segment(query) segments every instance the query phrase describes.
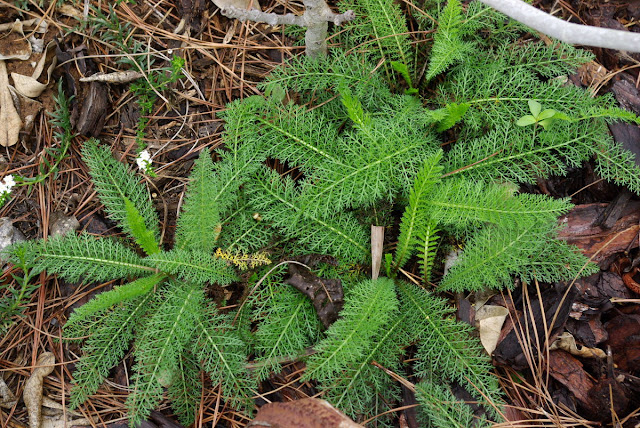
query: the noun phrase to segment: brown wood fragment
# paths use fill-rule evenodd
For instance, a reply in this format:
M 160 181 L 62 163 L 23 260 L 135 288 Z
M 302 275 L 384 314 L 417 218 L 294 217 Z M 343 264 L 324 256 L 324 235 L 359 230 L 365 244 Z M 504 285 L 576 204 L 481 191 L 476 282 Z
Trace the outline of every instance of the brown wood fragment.
M 327 401 L 314 398 L 308 398 L 290 402 L 281 402 L 269 403 L 261 407 L 257 414 L 255 419 L 247 425 L 247 428 L 267 427 L 274 428 L 362 428 L 362 425 L 355 423 L 345 415 L 330 405 Z
M 583 407 L 590 407 L 589 391 L 596 385 L 583 368 L 582 364 L 579 360 L 568 353 L 561 350 L 549 352 L 549 373 L 552 377 L 570 390 Z
M 91 82 L 88 87 L 86 95 L 80 101 L 82 104 L 78 120 L 76 126 L 77 131 L 84 136 L 93 137 L 97 137 L 100 133 L 105 123 L 109 103 L 107 86 L 103 83 L 99 82 Z
M 295 264 L 289 264 L 289 271 L 291 275 L 284 283 L 291 285 L 311 299 L 318 317 L 325 327 L 329 327 L 338 317 L 338 315 L 344 304 L 344 297 L 342 285 L 340 279 L 332 279 L 320 278 L 307 269 Z
M 601 227 L 604 229 L 611 229 L 620 218 L 624 210 L 632 195 L 632 193 L 627 189 L 623 189 L 609 205 L 603 210 L 599 214 L 593 222 L 592 226 L 597 227 Z
M 593 222 L 602 211 L 606 209 L 607 204 L 585 204 L 574 207 L 570 212 L 559 219 L 560 224 L 566 224 L 565 228 L 561 230 L 558 236 L 570 244 L 578 246 L 585 256 L 591 258 L 605 270 L 609 264 L 608 258 L 616 253 L 626 251 L 632 248 L 638 247 L 638 234 L 640 230 L 640 201 L 630 201 L 623 210 L 621 216 L 609 230 L 599 226 L 594 226 Z

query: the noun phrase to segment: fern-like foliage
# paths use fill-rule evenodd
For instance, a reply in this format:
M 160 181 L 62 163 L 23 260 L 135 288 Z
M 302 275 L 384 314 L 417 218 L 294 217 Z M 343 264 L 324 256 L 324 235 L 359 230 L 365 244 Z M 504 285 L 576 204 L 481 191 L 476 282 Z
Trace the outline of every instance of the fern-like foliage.
M 89 167 L 92 180 L 101 197 L 100 199 L 110 217 L 121 225 L 126 233 L 135 239 L 136 237 L 127 218 L 126 200 L 130 201 L 143 218 L 145 228 L 152 232 L 157 242 L 159 236 L 158 221 L 157 213 L 153 207 L 148 190 L 138 180 L 134 174 L 130 173 L 125 165 L 115 160 L 108 148 L 101 145 L 95 140 L 90 140 L 84 143 L 82 151 L 82 158 Z
M 163 395 L 162 388 L 171 385 L 173 378 L 180 368 L 180 361 L 184 351 L 192 340 L 194 333 L 194 326 L 198 323 L 201 312 L 196 309 L 203 306 L 204 297 L 202 289 L 189 282 L 170 282 L 156 298 L 160 300 L 157 310 L 144 325 L 145 328 L 136 342 L 136 363 L 134 367 L 135 373 L 132 379 L 134 386 L 135 393 L 130 395 L 127 401 L 128 413 L 132 423 L 136 425 L 143 421 L 150 409 L 157 407 Z
M 430 426 L 440 428 L 462 428 L 491 426 L 485 421 L 477 421 L 470 406 L 456 398 L 448 387 L 432 380 L 426 379 L 415 385 L 416 399 L 421 404 L 420 412 L 425 426 Z
M 227 154 L 223 165 L 214 168 L 209 150 L 203 150 L 194 168 L 194 177 L 187 190 L 185 213 L 178 224 L 177 248 L 161 252 L 156 214 L 148 192 L 125 166 L 114 159 L 108 149 L 90 140 L 82 151 L 98 193 L 108 213 L 142 249 L 148 255 L 143 258 L 119 240 L 80 234 L 18 244 L 8 251 L 13 261 L 26 261 L 34 273 L 44 271 L 57 274 L 70 281 L 102 281 L 124 278 L 132 281 L 101 294 L 74 312 L 65 327 L 65 334 L 75 340 L 84 338 L 86 355 L 78 362 L 71 402 L 76 407 L 95 392 L 113 366 L 117 364 L 135 337 L 134 389 L 127 401 L 131 421 L 135 425 L 143 421 L 161 400 L 166 389 L 182 421 L 188 425 L 196 415 L 194 401 L 199 391 L 199 371 L 202 366 L 213 379 L 227 381 L 222 387 L 231 402 L 246 407 L 253 388 L 250 376 L 242 370 L 247 357 L 242 341 L 234 337 L 235 333 L 225 318 L 215 314 L 204 292 L 204 286 L 213 283 L 225 286 L 238 279 L 234 269 L 248 269 L 271 262 L 265 254 L 218 249 L 214 255 L 213 250 L 220 227 L 221 210 L 227 211 L 235 204 L 241 172 L 257 170 L 257 164 L 242 165 L 252 154 L 241 150 Z
M 149 293 L 155 286 L 166 277 L 162 274 L 156 274 L 150 276 L 141 278 L 121 286 L 117 286 L 111 290 L 100 294 L 90 301 L 75 310 L 65 325 L 65 329 L 70 329 L 77 324 L 82 324 L 97 314 L 106 311 L 121 302 L 127 301 Z
M 113 279 L 144 275 L 156 272 L 153 268 L 147 266 L 139 256 L 120 242 L 113 239 L 98 239 L 87 234 L 75 235 L 69 234 L 63 237 L 55 237 L 48 240 L 41 240 L 17 245 L 11 252 L 15 254 L 20 246 L 27 246 L 29 255 L 36 270 L 59 274 L 63 278 L 71 282 L 82 280 L 104 281 Z
M 395 60 L 410 66 L 413 64 L 406 20 L 397 4 L 389 0 L 350 0 L 340 4 L 342 10 L 350 9 L 363 18 L 354 21 L 347 27 L 351 46 L 357 45 L 359 50 L 367 52 L 374 63 L 382 59 L 388 62 Z
M 461 29 L 463 20 L 461 4 L 459 0 L 449 0 L 441 12 L 438 17 L 438 26 L 429 60 L 429 65 L 426 74 L 426 79 L 430 80 L 445 70 L 455 62 L 460 60 L 465 57 L 465 52 L 474 47 L 468 43 L 463 42 L 461 35 Z
M 451 318 L 452 309 L 441 299 L 413 286 L 401 283 L 399 287 L 402 304 L 407 313 L 405 322 L 406 334 L 419 343 L 418 352 L 418 362 L 414 367 L 419 377 L 427 377 L 436 376 L 456 381 L 465 386 L 467 390 L 490 410 L 501 403 L 501 394 L 497 379 L 491 372 L 491 364 L 489 358 L 484 354 L 482 346 L 478 340 L 469 338 L 473 327 Z
M 593 271 L 586 259 L 566 243 L 557 240 L 557 217 L 571 209 L 569 201 L 518 193 L 518 184 L 565 172 L 596 156 L 596 170 L 604 177 L 640 190 L 640 172 L 631 154 L 612 142 L 605 125 L 611 120 L 639 121 L 635 116 L 616 108 L 611 97 L 594 98 L 555 79 L 591 59 L 588 53 L 561 44 L 515 43 L 522 28 L 477 2 L 427 0 L 418 24 L 435 32 L 423 86 L 398 95 L 392 88 L 397 77 L 387 66 L 393 60 L 402 63 L 402 78 L 419 82 L 414 60 L 424 53 L 409 46 L 402 8 L 389 0 L 355 0 L 345 6 L 368 18 L 355 21 L 340 39 L 354 52 L 318 60 L 296 59 L 273 73 L 261 86 L 265 93 L 230 103 L 220 116 L 226 121 L 222 149 L 216 150 L 216 164 L 209 149 L 201 152 L 186 188 L 184 210 L 178 219 L 175 248 L 165 251 L 150 195 L 136 175 L 94 140 L 87 142 L 82 152 L 105 210 L 130 238 L 128 242 L 83 234 L 19 244 L 9 251 L 13 261 L 30 269 L 29 276 L 44 270 L 74 282 L 122 279 L 124 284 L 104 293 L 72 315 L 65 334 L 85 343 L 86 355 L 79 361 L 71 403 L 77 407 L 96 389 L 134 340 L 134 389 L 127 400 L 133 424 L 143 421 L 167 392 L 184 425 L 193 421 L 200 385 L 197 378 L 201 367 L 221 390 L 226 405 L 248 410 L 259 380 L 264 380 L 287 360 L 302 359 L 308 364 L 303 379 L 314 382 L 328 400 L 359 421 L 392 410 L 399 398 L 399 387 L 381 366 L 401 376 L 412 374 L 417 378 L 416 394 L 433 426 L 482 425 L 450 391 L 448 381 L 460 384 L 496 419 L 500 419 L 502 396 L 490 363 L 470 326 L 455 321 L 450 307 L 432 293 L 397 279 L 399 271 L 417 261 L 425 283 L 433 281 L 438 289 L 456 291 L 511 287 L 514 276 L 554 281 Z M 212 283 L 225 286 L 246 277 L 252 286 L 265 272 L 239 276 L 237 270 L 254 269 L 274 255 L 326 254 L 335 257 L 335 266 L 318 268 L 330 277 L 342 279 L 346 302 L 338 320 L 323 332 L 310 301 L 284 283 L 282 267 L 234 313 L 220 313 L 204 291 Z M 394 257 L 387 257 L 389 278 L 362 279 L 369 257 L 369 219 L 399 229 Z M 438 242 L 464 241 L 464 252 L 445 276 L 437 276 Z M 555 112 L 550 121 L 520 120 L 531 113 L 530 104 Z M 386 213 L 403 213 L 399 222 L 379 215 L 381 205 Z M 435 96 L 421 100 L 424 88 Z M 143 252 L 132 250 L 135 241 Z M 260 252 L 267 245 L 274 253 Z
M 148 254 L 153 254 L 161 252 L 153 232 L 147 229 L 144 223 L 144 219 L 137 209 L 129 199 L 125 198 L 126 221 L 130 228 L 131 232 L 139 246 Z
M 575 277 L 581 272 L 585 275 L 597 271 L 597 266 L 591 264 L 574 248 L 553 238 L 556 233 L 556 227 L 553 223 L 544 225 L 531 220 L 527 222 L 521 222 L 516 226 L 497 226 L 487 227 L 477 233 L 470 241 L 461 256 L 440 283 L 441 289 L 454 290 L 493 288 L 513 288 L 512 274 L 527 280 L 535 278 L 542 281 L 550 282 Z M 550 252 L 554 257 L 547 257 Z
M 365 281 L 357 286 L 353 291 L 351 302 L 345 306 L 342 312 L 342 318 L 332 325 L 331 329 L 327 333 L 327 338 L 321 341 L 315 348 L 317 352 L 308 360 L 305 378 L 324 379 L 333 377 L 363 356 L 371 346 L 373 338 L 380 332 L 382 328 L 394 315 L 397 310 L 398 301 L 395 295 L 395 288 L 392 280 L 381 278 L 377 280 Z
M 350 261 L 363 261 L 368 252 L 366 233 L 364 227 L 358 224 L 354 216 L 346 214 L 338 215 L 335 220 L 316 215 L 306 210 L 300 202 L 300 192 L 289 177 L 281 178 L 274 171 L 262 170 L 255 178 L 248 189 L 249 194 L 257 211 L 276 228 L 289 237 L 297 239 L 308 252 L 330 253 Z
M 259 356 L 254 363 L 257 367 L 254 373 L 258 380 L 264 380 L 271 372 L 278 372 L 283 361 L 297 359 L 302 351 L 316 343 L 321 336 L 321 324 L 309 299 L 291 287 L 282 287 L 279 283 L 277 287 L 269 287 L 270 292 L 266 300 L 266 304 L 255 313 L 254 319 L 261 321 L 255 335 L 255 351 Z
M 420 247 L 425 248 L 424 242 L 427 236 L 432 237 L 435 233 L 434 229 L 423 212 L 427 209 L 426 202 L 430 199 L 430 194 L 434 186 L 438 183 L 440 174 L 442 170 L 440 163 L 442 156 L 442 152 L 438 151 L 425 162 L 423 167 L 416 177 L 410 196 L 408 205 L 403 215 L 400 226 L 400 233 L 396 249 L 395 260 L 395 265 L 396 269 L 404 264 L 415 252 L 419 251 Z M 429 257 L 429 249 L 426 247 L 425 257 Z
M 191 251 L 177 249 L 152 255 L 144 260 L 151 265 L 155 266 L 162 271 L 177 276 L 183 280 L 203 284 L 208 282 L 226 285 L 232 282 L 236 277 L 232 270 L 227 269 L 227 265 L 224 261 L 214 257 L 212 254 L 199 250 Z
M 221 229 L 221 220 L 216 214 L 224 210 L 219 206 L 219 201 L 214 198 L 211 193 L 216 190 L 216 185 L 222 183 L 214 177 L 213 164 L 209 150 L 203 149 L 195 164 L 191 175 L 187 193 L 188 197 L 185 201 L 177 223 L 176 242 L 175 246 L 179 249 L 192 249 L 210 253 L 213 249 Z
M 103 313 L 96 314 L 95 318 L 86 318 L 71 325 L 65 330 L 65 334 L 73 338 L 88 337 L 84 342 L 85 355 L 77 364 L 74 373 L 75 384 L 71 391 L 70 405 L 75 408 L 82 404 L 89 396 L 95 393 L 108 375 L 111 368 L 118 364 L 128 350 L 136 328 L 149 311 L 153 300 L 153 293 L 147 294 L 124 302 Z
M 232 405 L 243 408 L 248 408 L 251 403 L 251 399 L 257 387 L 255 378 L 251 376 L 246 366 L 247 356 L 247 347 L 234 330 L 228 318 L 219 314 L 214 309 L 208 309 L 207 315 L 200 318 L 195 327 L 194 334 L 195 339 L 191 347 L 191 351 L 202 363 L 204 369 L 213 381 L 221 385 L 224 396 Z

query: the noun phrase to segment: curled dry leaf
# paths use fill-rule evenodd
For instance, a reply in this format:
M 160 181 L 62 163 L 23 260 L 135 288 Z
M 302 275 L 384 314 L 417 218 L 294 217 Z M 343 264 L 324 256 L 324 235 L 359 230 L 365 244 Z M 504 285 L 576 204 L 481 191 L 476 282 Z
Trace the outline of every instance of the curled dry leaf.
M 6 384 L 3 378 L 0 376 L 0 406 L 8 409 L 12 408 L 17 402 L 17 398 L 15 396 Z
M 560 349 L 570 353 L 573 355 L 588 358 L 606 358 L 606 354 L 604 350 L 597 348 L 591 348 L 584 346 L 578 346 L 572 334 L 568 332 L 564 332 L 550 345 L 549 350 L 553 350 Z
M 227 8 L 232 7 L 242 9 L 248 9 L 261 10 L 260 4 L 258 0 L 213 0 L 215 5 L 222 10 L 229 9 Z
M 320 278 L 307 269 L 293 264 L 289 264 L 289 271 L 291 275 L 284 283 L 291 285 L 311 299 L 318 317 L 325 327 L 329 327 L 338 317 L 339 313 L 343 306 L 344 302 L 344 296 L 342 284 L 339 279 L 332 279 Z
M 13 102 L 13 99 L 9 90 L 9 85 L 6 65 L 4 61 L 0 61 L 0 145 L 4 147 L 11 146 L 17 143 L 19 137 L 19 133 L 22 126 L 22 122 Z
M 53 52 L 54 41 L 47 44 L 47 45 L 42 56 L 39 61 L 31 76 L 27 76 L 16 73 L 11 73 L 11 75 L 16 91 L 25 97 L 34 98 L 40 95 L 46 88 L 50 81 L 51 75 L 57 63 L 57 59 Z M 45 84 L 38 81 L 44 70 L 45 65 L 50 61 L 49 65 L 47 68 L 47 79 Z
M 93 81 L 108 83 L 120 84 L 129 83 L 140 78 L 144 77 L 144 74 L 140 72 L 132 70 L 124 71 L 109 73 L 97 73 L 87 77 L 83 77 L 78 80 L 81 82 L 95 82 Z
M 27 409 L 29 421 L 29 428 L 41 428 L 42 422 L 43 383 L 45 377 L 49 375 L 53 370 L 55 361 L 54 355 L 48 351 L 39 356 L 36 363 L 36 367 L 33 371 L 30 377 L 25 384 L 23 395 L 23 400 Z
M 65 419 L 64 414 L 56 415 L 55 416 L 47 417 L 43 419 L 41 428 L 64 428 L 76 426 L 86 426 L 91 425 L 91 421 L 85 418 L 73 419 L 69 413 Z

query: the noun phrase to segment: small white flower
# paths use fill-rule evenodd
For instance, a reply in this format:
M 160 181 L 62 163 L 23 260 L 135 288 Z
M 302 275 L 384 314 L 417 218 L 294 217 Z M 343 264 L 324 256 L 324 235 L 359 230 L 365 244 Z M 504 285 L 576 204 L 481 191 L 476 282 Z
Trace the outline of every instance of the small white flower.
M 138 159 L 137 157 L 136 162 L 139 168 L 144 171 L 148 171 L 148 170 L 151 166 L 152 162 L 150 154 L 147 150 L 144 150 L 139 153 Z
M 0 181 L 0 196 L 4 196 L 6 194 L 8 195 L 16 184 L 13 175 L 8 175 Z

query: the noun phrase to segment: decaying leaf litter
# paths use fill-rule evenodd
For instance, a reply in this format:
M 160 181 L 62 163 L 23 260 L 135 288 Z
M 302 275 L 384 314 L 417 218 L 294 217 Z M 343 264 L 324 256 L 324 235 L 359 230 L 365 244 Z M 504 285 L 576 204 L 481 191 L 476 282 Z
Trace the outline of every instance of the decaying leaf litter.
M 484 307 L 499 306 L 510 311 L 496 341 L 495 359 L 503 364 L 506 386 L 512 393 L 513 402 L 534 413 L 543 408 L 549 419 L 562 424 L 580 420 L 576 415 L 595 420 L 602 417 L 602 407 L 625 416 L 627 422 L 635 421 L 633 396 L 639 387 L 635 377 L 640 351 L 628 334 L 640 328 L 640 314 L 636 302 L 638 231 L 637 200 L 614 201 L 621 190 L 600 181 L 587 166 L 568 177 L 541 183 L 531 191 L 573 198 L 578 205 L 566 218 L 565 236 L 597 261 L 604 272 L 568 285 L 523 284 L 512 296 L 493 296 Z M 168 51 L 185 53 L 188 79 L 172 88 L 174 99 L 163 99 L 154 106 L 147 139 L 158 163 L 158 177 L 150 182 L 165 234 L 170 236 L 180 202 L 180 187 L 201 147 L 218 145 L 222 121 L 215 115 L 229 101 L 253 94 L 262 76 L 284 59 L 302 51 L 282 29 L 259 24 L 239 24 L 221 17 L 214 6 L 200 1 L 162 2 L 154 7 L 124 3 L 114 10 L 117 17 L 135 28 L 134 37 L 150 45 L 154 54 L 169 60 Z M 126 88 L 127 73 L 144 73 L 149 70 L 122 70 L 115 59 L 104 56 L 104 46 L 83 32 L 56 41 L 53 27 L 72 28 L 83 11 L 69 8 L 47 15 L 46 52 L 54 52 L 58 66 L 51 80 L 65 79 L 72 102 L 75 123 L 84 135 L 99 135 L 111 144 L 122 159 L 134 163 L 135 126 L 140 113 Z M 22 321 L 18 321 L 0 341 L 0 369 L 6 382 L 1 399 L 13 404 L 17 391 L 40 381 L 53 401 L 63 403 L 77 349 L 58 344 L 59 328 L 74 307 L 87 300 L 90 294 L 109 289 L 113 284 L 92 284 L 79 288 L 52 278 L 39 278 L 45 286 L 36 291 Z M 1 212 L 30 238 L 50 233 L 55 217 L 75 215 L 83 229 L 103 236 L 118 233 L 102 214 L 91 189 L 86 186 L 86 167 L 79 161 L 78 150 L 81 136 L 57 176 L 29 190 L 23 188 Z M 46 87 L 43 93 L 25 91 L 48 112 L 53 108 L 54 89 L 43 61 L 33 58 L 32 73 L 11 69 L 25 66 L 26 59 L 13 58 L 0 67 L 0 109 L 0 118 L 0 144 L 11 147 L 4 153 L 5 173 L 38 174 L 34 162 L 43 159 L 44 148 L 54 143 L 45 115 L 34 109 L 32 129 L 26 126 L 29 118 L 8 87 L 26 79 L 36 87 Z M 571 78 L 576 83 L 599 88 L 611 88 L 621 104 L 639 112 L 637 57 L 627 57 L 599 51 L 597 66 Z M 127 393 L 129 360 L 116 369 L 111 384 L 102 388 L 83 411 L 94 423 L 115 424 L 124 416 L 122 404 Z M 633 25 L 639 10 L 620 2 L 588 8 L 576 4 L 560 10 L 567 15 L 575 14 L 602 26 Z M 221 405 L 214 390 L 202 390 L 200 425 L 211 421 L 240 427 L 248 420 Z M 269 381 L 263 394 L 278 390 L 287 399 L 301 398 L 313 391 L 298 392 L 298 368 L 293 364 Z M 17 404 L 1 411 L 2 426 L 26 426 L 39 406 Z M 617 139 L 633 149 L 637 143 L 637 129 L 625 124 L 612 130 Z M 466 296 L 458 296 L 459 318 L 478 322 L 478 314 Z M 58 363 L 52 373 L 43 376 L 38 361 L 46 350 L 53 353 Z M 541 379 L 547 372 L 553 380 L 521 379 L 518 371 L 533 367 Z M 7 24 L 19 17 L 17 8 L 7 7 L 0 15 Z M 233 302 L 240 290 L 217 295 Z M 591 219 L 603 213 L 603 221 L 596 226 Z M 10 281 L 10 271 L 5 271 L 2 281 Z M 595 348 L 596 359 L 584 354 Z M 26 354 L 24 363 L 15 357 Z M 567 333 L 579 344 L 574 347 Z M 292 13 L 302 10 L 290 6 Z

